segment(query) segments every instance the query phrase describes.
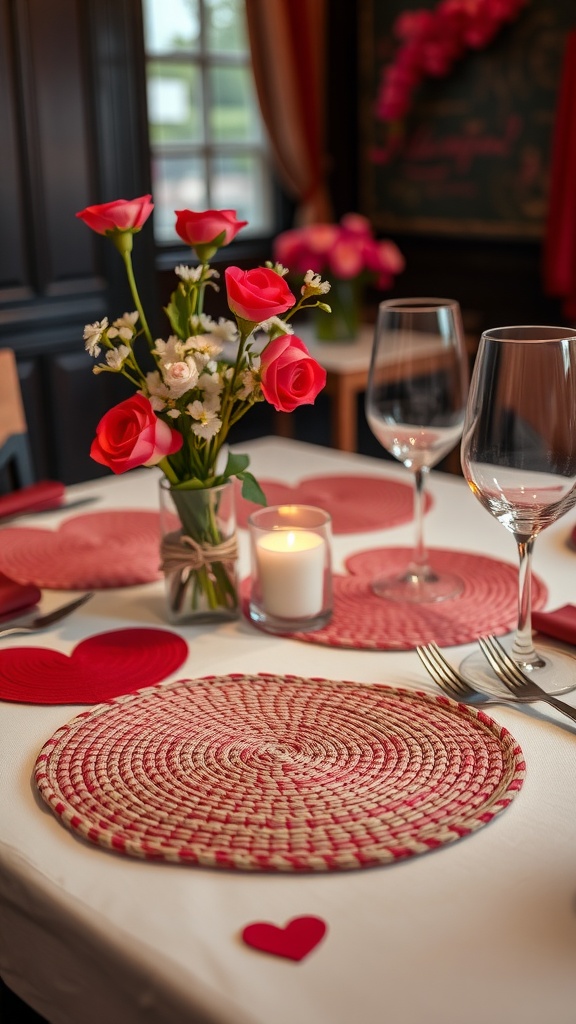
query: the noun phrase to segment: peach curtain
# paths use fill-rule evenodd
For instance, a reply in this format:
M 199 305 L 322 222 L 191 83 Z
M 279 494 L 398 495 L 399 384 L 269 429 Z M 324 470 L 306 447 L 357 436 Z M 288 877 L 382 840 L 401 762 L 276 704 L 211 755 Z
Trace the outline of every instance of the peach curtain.
M 278 172 L 285 188 L 297 203 L 296 223 L 301 224 L 332 220 L 325 178 L 326 167 L 325 144 L 325 81 L 327 0 L 245 0 L 249 38 L 258 98 Z

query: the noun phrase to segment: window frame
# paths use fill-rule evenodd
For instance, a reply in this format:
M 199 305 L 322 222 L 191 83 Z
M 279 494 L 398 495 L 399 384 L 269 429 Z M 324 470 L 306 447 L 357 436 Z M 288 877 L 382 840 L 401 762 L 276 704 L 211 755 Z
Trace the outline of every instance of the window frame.
M 201 161 L 204 167 L 208 208 L 218 208 L 213 199 L 215 161 L 219 158 L 237 155 L 252 157 L 260 161 L 263 176 L 268 182 L 266 201 L 270 223 L 270 230 L 249 230 L 224 250 L 227 263 L 232 253 L 250 259 L 250 255 L 265 252 L 268 259 L 273 237 L 291 224 L 294 207 L 281 187 L 274 170 L 272 155 L 267 142 L 265 125 L 262 124 L 262 142 L 215 140 L 211 128 L 211 92 L 210 73 L 213 68 L 251 68 L 250 51 L 208 50 L 208 19 L 204 0 L 198 0 L 199 24 L 198 48 L 194 50 L 149 51 L 146 46 L 145 21 L 145 4 L 142 0 L 143 50 L 144 72 L 147 89 L 149 80 L 148 67 L 155 62 L 180 65 L 187 60 L 198 69 L 201 78 L 202 140 L 170 143 L 153 141 L 146 94 L 146 115 L 152 186 L 154 190 L 153 168 L 154 160 L 172 156 L 184 156 Z M 155 236 L 154 240 L 159 270 L 174 266 L 176 255 L 182 252 L 182 244 L 177 238 L 166 240 Z

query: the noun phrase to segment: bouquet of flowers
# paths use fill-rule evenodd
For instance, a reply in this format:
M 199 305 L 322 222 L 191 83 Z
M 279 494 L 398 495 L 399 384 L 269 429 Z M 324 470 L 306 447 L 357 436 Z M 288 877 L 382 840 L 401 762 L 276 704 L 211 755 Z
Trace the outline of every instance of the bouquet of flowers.
M 135 309 L 110 322 L 107 317 L 84 327 L 85 349 L 98 361 L 93 371 L 120 374 L 133 384 L 136 393 L 107 412 L 98 425 L 90 457 L 119 474 L 138 466 L 158 466 L 174 499 L 181 522 L 176 560 L 180 574 L 179 592 L 192 576 L 196 596 L 214 606 L 236 600 L 226 564 L 233 562 L 233 545 L 223 542 L 216 509 L 207 502 L 201 514 L 185 513 L 185 492 L 195 491 L 215 492 L 234 477 L 241 481 L 243 497 L 264 505 L 265 497 L 249 470 L 247 455 L 222 452 L 230 430 L 256 402 L 267 401 L 278 411 L 290 412 L 300 405 L 313 403 L 326 381 L 326 374 L 288 323 L 300 309 L 319 306 L 331 312 L 323 299 L 330 286 L 308 268 L 297 299 L 284 280 L 288 271 L 278 263 L 248 270 L 230 266 L 224 271 L 227 301 L 234 318 L 214 320 L 204 309 L 207 289 L 218 289 L 219 272 L 208 264 L 220 248 L 230 243 L 247 222 L 238 220 L 234 210 L 176 211 L 176 231 L 197 257 L 195 265 L 175 267 L 178 283 L 165 310 L 172 333 L 165 339 L 152 337 L 136 285 L 131 258 L 134 234 L 139 232 L 153 210 L 150 194 L 130 201 L 121 200 L 85 208 L 76 215 L 94 231 L 110 238 L 123 259 Z M 163 551 L 163 566 L 166 573 L 174 562 L 173 551 Z M 254 331 L 265 332 L 265 347 L 255 345 Z M 144 340 L 143 357 L 137 354 L 137 344 Z M 226 358 L 224 349 L 234 352 Z
M 333 317 L 325 319 L 325 331 L 321 320 L 317 326 L 319 337 L 355 337 L 360 323 L 360 316 L 364 285 L 371 280 L 379 289 L 386 290 L 392 286 L 394 277 L 405 268 L 404 258 L 395 243 L 388 239 L 376 240 L 368 219 L 356 213 L 347 213 L 339 223 L 316 223 L 284 232 L 275 239 L 274 258 L 295 272 L 302 273 L 309 269 L 318 274 L 326 274 L 331 284 L 330 304 Z

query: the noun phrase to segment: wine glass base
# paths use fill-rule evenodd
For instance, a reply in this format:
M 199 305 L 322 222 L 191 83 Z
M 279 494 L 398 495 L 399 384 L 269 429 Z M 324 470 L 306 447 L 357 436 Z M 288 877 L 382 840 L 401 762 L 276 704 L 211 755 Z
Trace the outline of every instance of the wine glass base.
M 450 574 L 437 575 L 432 572 L 424 578 L 419 577 L 415 574 L 408 572 L 399 576 L 380 578 L 373 581 L 371 587 L 376 595 L 392 601 L 411 603 L 434 603 L 457 597 L 464 591 L 464 582 L 457 576 Z
M 531 670 L 528 676 L 546 692 L 554 695 L 570 692 L 576 688 L 576 655 L 560 648 L 538 643 L 537 648 L 538 653 L 545 661 L 544 667 Z M 491 695 L 513 700 L 513 695 L 497 677 L 481 652 L 476 652 L 463 660 L 459 667 L 462 674 L 474 688 Z M 514 636 L 504 638 L 498 637 L 499 641 L 510 654 L 514 640 Z

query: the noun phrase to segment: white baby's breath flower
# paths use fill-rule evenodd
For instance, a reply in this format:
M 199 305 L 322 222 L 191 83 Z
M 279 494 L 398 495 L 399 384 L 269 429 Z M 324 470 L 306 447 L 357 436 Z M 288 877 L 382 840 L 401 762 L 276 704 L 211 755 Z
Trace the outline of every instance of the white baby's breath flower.
M 205 372 L 199 377 L 198 383 L 198 387 L 202 389 L 206 396 L 219 396 L 223 388 L 223 381 L 221 375 L 216 372 L 209 374 Z
M 331 285 L 329 281 L 323 281 L 320 275 L 309 269 L 304 276 L 304 282 L 301 288 L 301 295 L 306 296 L 326 294 L 331 290 Z
M 206 333 L 189 336 L 185 343 L 187 353 L 206 355 L 207 359 L 218 357 L 222 350 L 222 346 L 212 333 Z
M 212 329 L 212 335 L 224 342 L 232 343 L 238 339 L 238 331 L 237 324 L 233 321 L 221 317 Z
M 174 272 L 181 280 L 195 283 L 199 281 L 202 275 L 202 265 L 200 264 L 195 267 L 191 267 L 184 265 L 180 265 L 176 266 Z
M 169 397 L 169 390 L 162 380 L 160 373 L 157 371 L 153 371 L 146 374 L 146 386 L 147 394 L 154 410 L 157 412 L 163 410 Z
M 209 440 L 216 435 L 222 426 L 222 422 L 208 403 L 203 403 L 197 400 L 187 406 L 186 411 L 194 421 L 192 426 L 192 430 L 195 435 L 204 439 Z
M 160 357 L 162 364 L 180 362 L 185 356 L 185 345 L 177 336 L 171 335 L 166 341 L 162 339 L 156 339 L 153 352 Z
M 198 370 L 195 362 L 193 358 L 189 356 L 184 360 L 172 363 L 165 363 L 163 366 L 163 378 L 168 390 L 170 399 L 176 399 L 181 397 L 188 391 L 195 387 L 198 381 Z
M 280 331 L 285 334 L 293 334 L 294 330 L 290 323 L 287 322 L 276 316 L 264 321 L 259 325 L 259 329 L 269 334 L 273 330 Z
M 254 394 L 260 387 L 260 375 L 259 370 L 260 360 L 258 357 L 251 368 L 244 370 L 241 374 L 242 385 L 238 390 L 237 394 L 240 399 L 245 400 Z
M 111 369 L 116 370 L 120 370 L 126 358 L 127 358 L 131 355 L 131 351 L 129 347 L 121 343 L 118 347 L 106 352 L 106 362 Z
M 172 409 L 167 410 L 166 415 L 174 419 L 178 418 L 180 415 L 180 410 L 176 408 L 172 408 Z
M 156 395 L 149 395 L 149 400 L 152 407 L 155 412 L 160 412 L 166 409 L 166 403 L 163 399 Z
M 101 348 L 99 344 L 102 338 L 103 333 L 108 327 L 109 320 L 105 316 L 101 321 L 97 321 L 84 327 L 83 336 L 85 343 L 85 349 L 91 356 L 95 358 L 100 354 Z
M 116 319 L 108 332 L 108 338 L 112 339 L 119 336 L 123 341 L 130 341 L 135 333 L 135 328 L 139 315 L 137 311 L 129 313 L 124 313 L 122 317 Z
M 216 324 L 213 318 L 207 314 L 203 313 L 202 314 L 190 316 L 190 325 L 192 333 L 196 335 L 204 333 L 205 334 L 211 334 Z
M 265 266 L 272 270 L 280 276 L 285 277 L 289 273 L 289 269 L 284 267 L 281 263 L 277 262 L 266 261 Z
M 240 379 L 242 383 L 242 387 L 238 391 L 238 397 L 242 399 L 248 398 L 260 385 L 260 373 L 261 359 L 259 355 L 253 355 L 250 364 L 240 375 Z

